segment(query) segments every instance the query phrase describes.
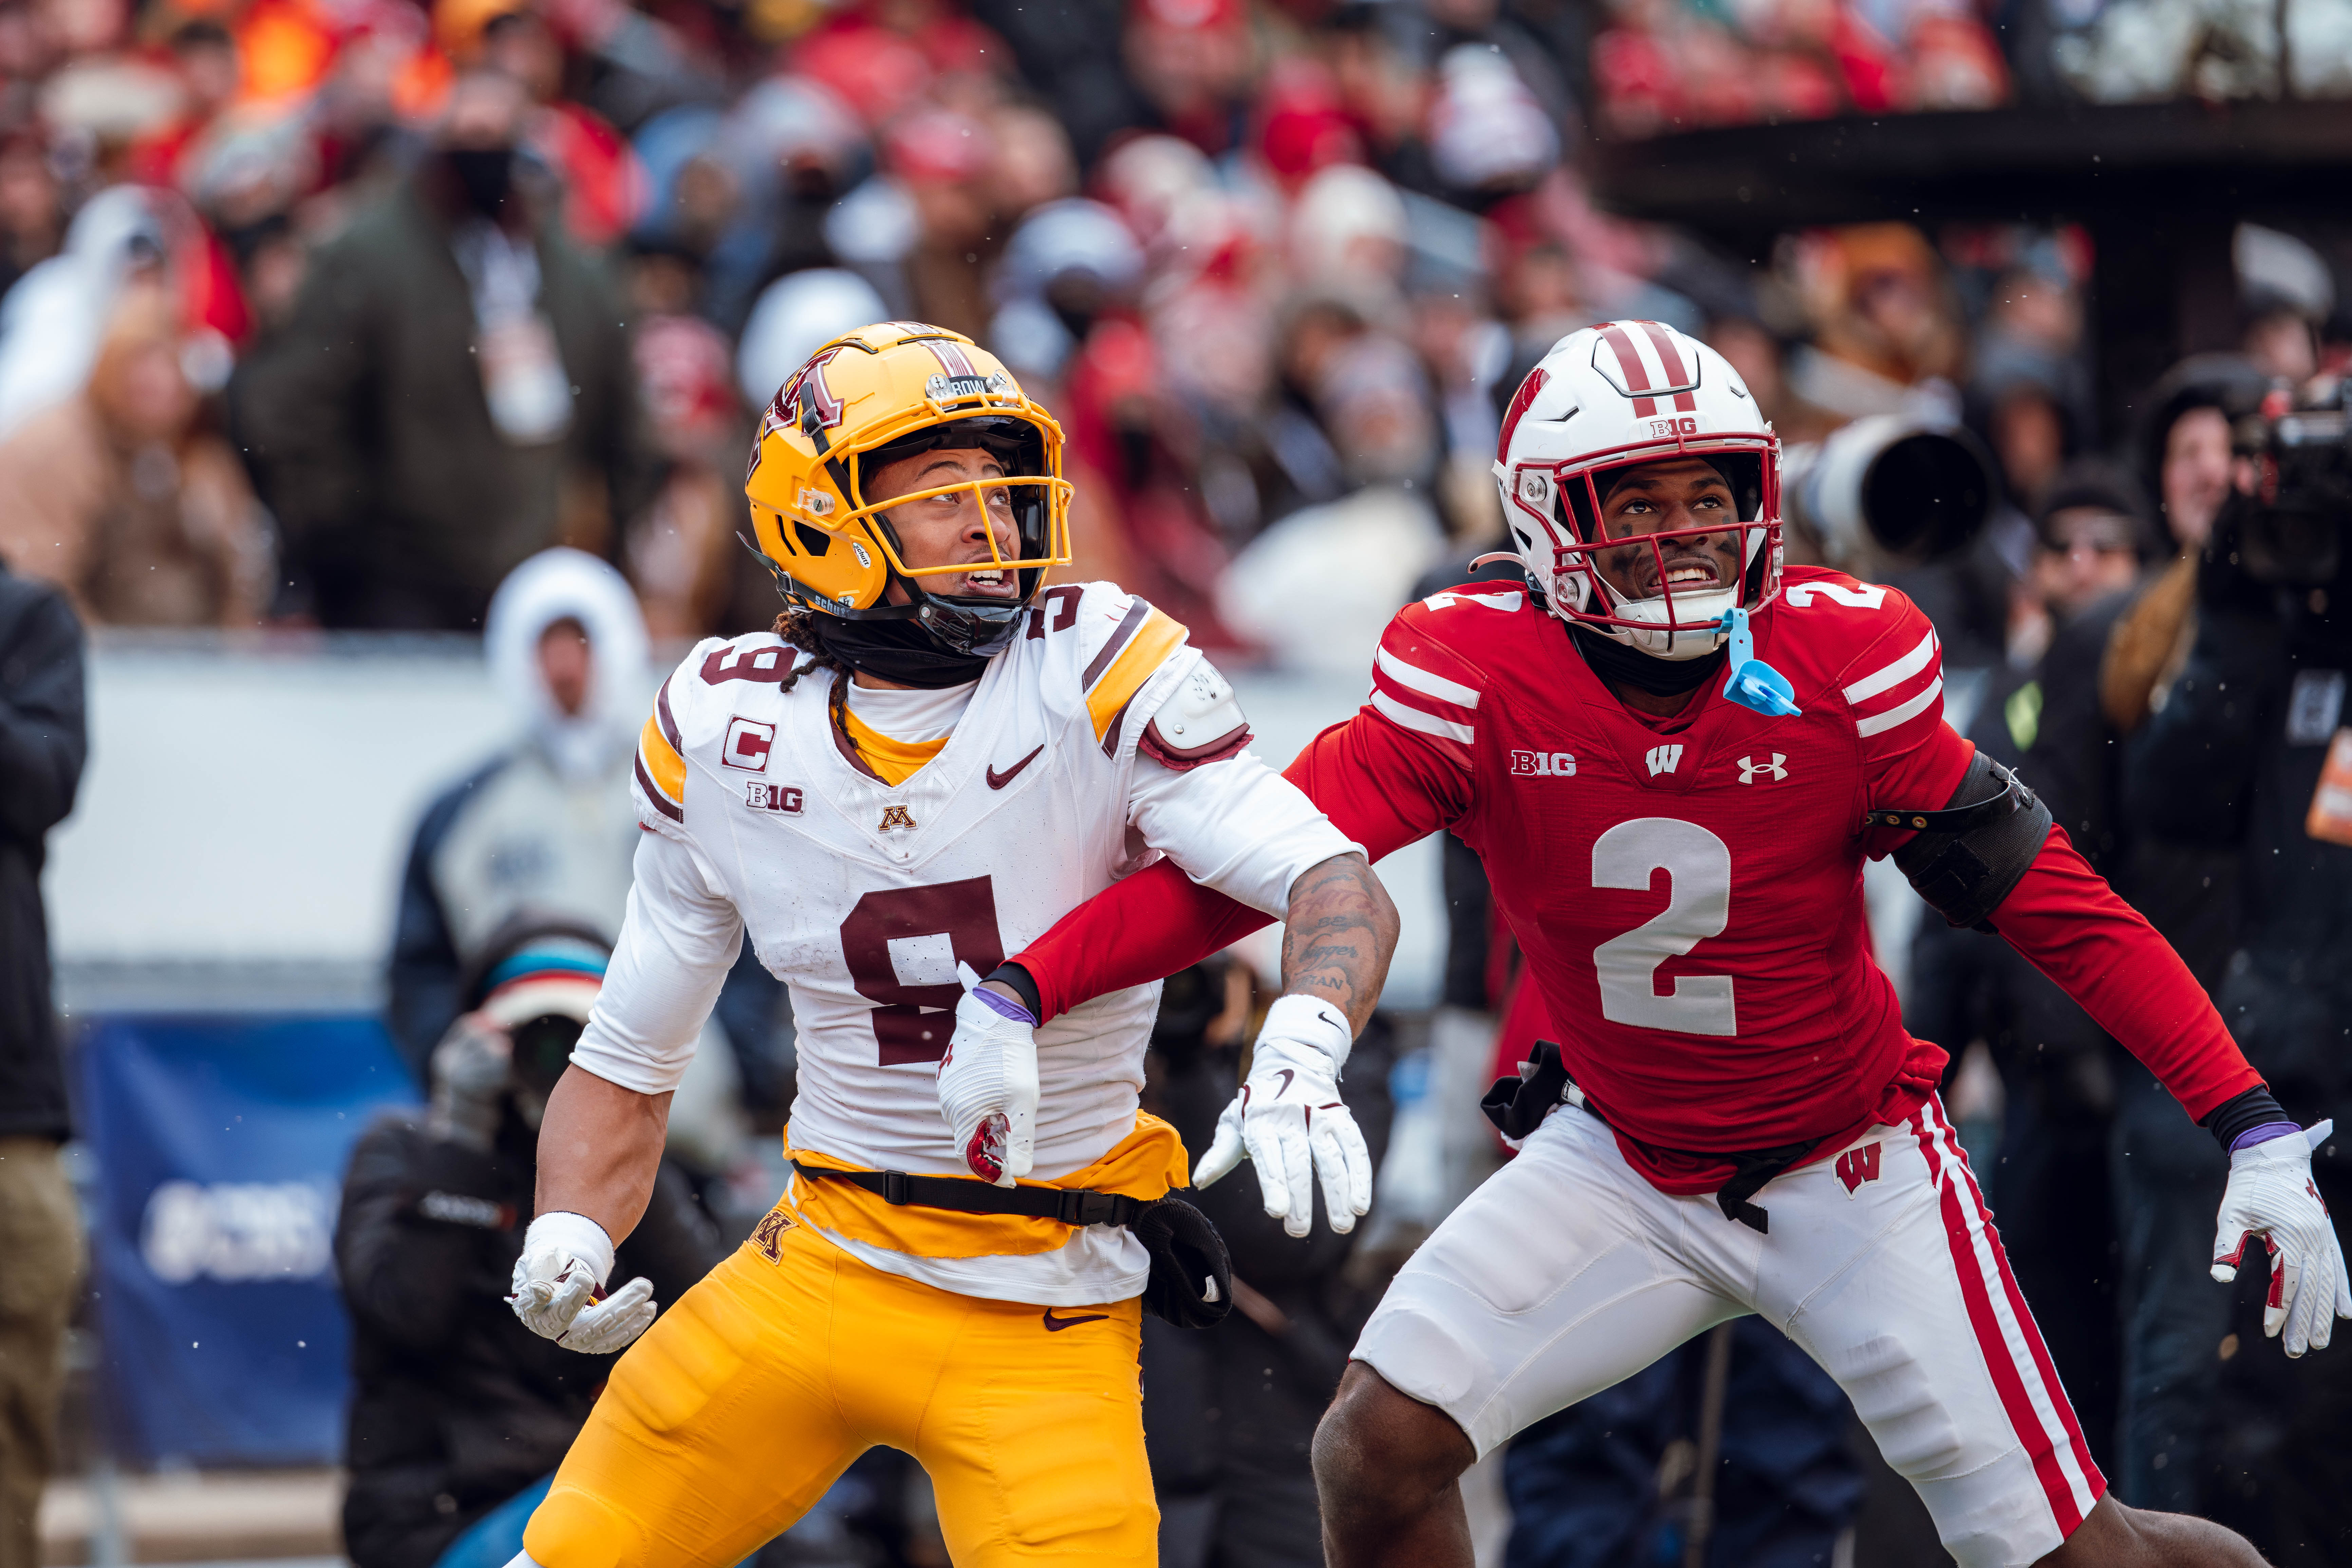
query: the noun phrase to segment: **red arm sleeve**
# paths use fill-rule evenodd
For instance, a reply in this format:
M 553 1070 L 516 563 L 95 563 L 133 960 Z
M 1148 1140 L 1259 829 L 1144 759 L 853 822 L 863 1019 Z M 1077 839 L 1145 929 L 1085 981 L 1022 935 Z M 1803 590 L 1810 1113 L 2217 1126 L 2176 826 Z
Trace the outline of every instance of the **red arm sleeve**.
M 2166 941 L 2087 864 L 2061 827 L 2053 826 L 2036 860 L 1993 914 L 1993 925 L 2006 940 L 2138 1058 L 2199 1122 L 2229 1099 L 2262 1084 L 2203 991 Z
M 1067 914 L 1042 937 L 1012 958 L 1035 980 L 1041 1003 L 1041 1022 L 1099 994 L 1157 980 L 1202 960 L 1271 921 L 1263 913 L 1192 882 L 1172 862 L 1163 861 L 1108 889 Z M 1324 731 L 1284 773 L 1375 861 L 1457 819 L 1468 803 L 1470 779 L 1458 763 L 1370 709 Z

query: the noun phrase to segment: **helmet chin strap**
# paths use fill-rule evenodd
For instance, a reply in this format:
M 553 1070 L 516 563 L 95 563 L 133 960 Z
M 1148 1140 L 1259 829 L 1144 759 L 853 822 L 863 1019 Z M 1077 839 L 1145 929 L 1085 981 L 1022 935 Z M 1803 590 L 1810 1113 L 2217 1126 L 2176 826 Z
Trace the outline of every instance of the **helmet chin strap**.
M 1719 648 L 1698 658 L 1670 660 L 1643 652 L 1596 628 L 1567 621 L 1575 644 L 1591 668 L 1607 681 L 1622 683 L 1661 697 L 1685 694 L 1705 684 L 1723 668 L 1726 654 Z
M 976 680 L 986 671 L 989 657 L 957 653 L 942 645 L 919 625 L 910 620 L 845 620 L 818 613 L 806 617 L 810 634 L 824 646 L 812 651 L 832 658 L 849 668 L 907 687 L 935 690 Z

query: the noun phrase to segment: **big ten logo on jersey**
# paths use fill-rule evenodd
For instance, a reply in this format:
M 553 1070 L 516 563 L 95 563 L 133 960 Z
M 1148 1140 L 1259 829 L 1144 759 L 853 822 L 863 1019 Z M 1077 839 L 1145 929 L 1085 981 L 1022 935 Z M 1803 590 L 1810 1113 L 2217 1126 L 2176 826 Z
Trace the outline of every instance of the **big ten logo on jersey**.
M 938 1062 L 946 1052 L 953 1029 L 953 1008 L 963 994 L 957 970 L 961 963 L 985 975 L 1003 963 L 1004 957 L 991 877 L 983 876 L 954 882 L 877 890 L 862 896 L 840 928 L 843 956 L 856 992 L 876 1005 L 871 1016 L 882 1066 Z
M 803 789 L 752 780 L 746 784 L 746 804 L 753 810 L 787 815 L 800 815 L 803 812 L 804 799 Z
M 764 772 L 776 734 L 776 724 L 737 717 L 730 718 L 719 760 L 725 766 L 749 772 Z
M 1846 1152 L 1839 1157 L 1834 1167 L 1835 1175 L 1844 1185 L 1850 1198 L 1857 1195 L 1860 1185 L 1879 1178 L 1881 1173 L 1882 1143 L 1875 1142 Z
M 1673 418 L 1654 419 L 1648 422 L 1650 435 L 1654 438 L 1668 438 L 1695 436 L 1698 433 L 1698 421 L 1695 416 L 1685 416 Z
M 1576 760 L 1572 753 L 1562 752 L 1542 752 L 1514 749 L 1511 752 L 1511 773 L 1516 776 L 1560 777 L 1573 776 L 1576 772 Z

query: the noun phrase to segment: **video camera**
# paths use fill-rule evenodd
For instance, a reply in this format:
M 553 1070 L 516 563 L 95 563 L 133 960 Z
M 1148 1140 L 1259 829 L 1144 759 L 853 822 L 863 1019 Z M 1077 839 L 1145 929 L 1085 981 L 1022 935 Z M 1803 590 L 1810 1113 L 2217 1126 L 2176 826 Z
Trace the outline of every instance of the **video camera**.
M 1782 516 L 1811 535 L 1830 564 L 1869 581 L 1945 556 L 1962 549 L 1989 521 L 1998 491 L 1990 458 L 1967 429 L 1900 416 L 1877 416 L 1849 423 L 1820 442 L 1790 446 L 1782 454 Z
M 2227 504 L 2221 527 L 2233 527 L 2238 568 L 2251 580 L 2271 587 L 2317 588 L 2334 585 L 2345 563 L 2345 532 L 2352 527 L 2352 418 L 2344 407 L 2344 385 L 2339 381 L 2309 406 L 2294 408 L 2292 394 L 2281 386 L 2265 395 L 2258 410 L 2232 419 L 2232 449 L 2252 464 L 2252 489 L 2241 487 Z

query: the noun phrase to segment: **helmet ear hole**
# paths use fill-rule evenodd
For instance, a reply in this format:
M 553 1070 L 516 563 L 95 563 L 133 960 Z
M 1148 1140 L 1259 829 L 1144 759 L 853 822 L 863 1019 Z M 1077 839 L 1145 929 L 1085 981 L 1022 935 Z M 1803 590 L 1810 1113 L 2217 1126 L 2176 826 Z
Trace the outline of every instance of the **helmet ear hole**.
M 823 558 L 828 552 L 832 536 L 806 523 L 795 521 L 793 526 L 797 537 L 803 549 L 812 556 Z

